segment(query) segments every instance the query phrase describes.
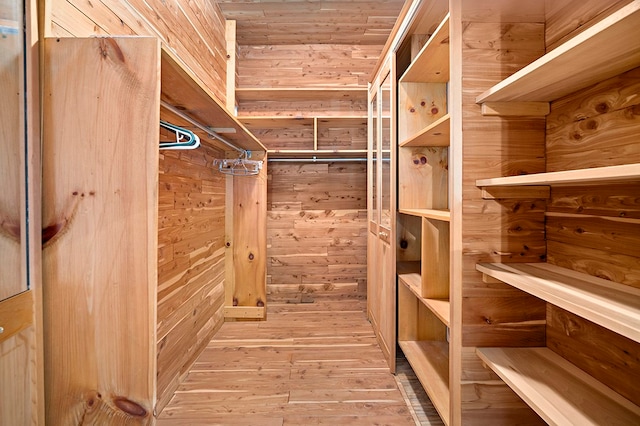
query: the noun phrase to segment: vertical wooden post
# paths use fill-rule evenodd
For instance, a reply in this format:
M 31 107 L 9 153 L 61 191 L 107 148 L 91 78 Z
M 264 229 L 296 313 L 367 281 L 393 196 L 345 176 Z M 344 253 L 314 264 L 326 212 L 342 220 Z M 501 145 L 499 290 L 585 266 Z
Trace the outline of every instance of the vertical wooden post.
M 152 424 L 156 394 L 156 331 L 158 183 L 158 135 L 160 87 L 160 45 L 157 38 L 74 38 L 45 40 L 43 156 L 43 284 L 44 288 L 46 403 L 48 424 Z

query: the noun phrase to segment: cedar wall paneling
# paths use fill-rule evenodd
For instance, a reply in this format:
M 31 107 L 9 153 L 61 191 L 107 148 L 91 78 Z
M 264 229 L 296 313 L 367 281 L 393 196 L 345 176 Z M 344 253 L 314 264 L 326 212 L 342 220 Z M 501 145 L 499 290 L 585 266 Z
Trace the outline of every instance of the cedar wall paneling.
M 382 46 L 376 45 L 304 44 L 306 45 L 243 45 L 239 46 L 238 63 L 238 87 L 359 87 L 366 88 L 369 76 L 378 59 Z
M 223 322 L 225 258 L 225 178 L 213 170 L 213 159 L 222 157 L 222 153 L 202 146 L 196 151 L 161 151 L 159 183 L 159 231 L 158 242 L 159 264 L 158 303 L 158 412 L 166 404 L 189 367 Z
M 285 163 L 271 162 L 269 166 L 267 231 L 268 239 L 267 289 L 271 300 L 284 297 L 291 302 L 310 302 L 320 297 L 362 298 L 366 296 L 367 221 L 366 206 L 366 162 L 330 163 Z
M 84 37 L 94 35 L 154 35 L 159 37 L 165 45 L 169 46 L 215 95 L 224 105 L 226 98 L 226 60 L 225 21 L 217 2 L 204 0 L 176 0 L 172 1 L 154 0 L 103 1 L 75 0 L 46 0 L 45 37 Z

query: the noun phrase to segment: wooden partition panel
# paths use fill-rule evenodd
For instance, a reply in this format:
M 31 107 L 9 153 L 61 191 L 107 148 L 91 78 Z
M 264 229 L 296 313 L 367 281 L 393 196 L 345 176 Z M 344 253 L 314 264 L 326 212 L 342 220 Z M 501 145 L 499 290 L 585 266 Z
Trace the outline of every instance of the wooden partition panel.
M 157 273 L 157 237 L 158 133 L 160 84 L 157 77 L 160 64 L 160 46 L 156 38 L 110 38 L 74 39 L 45 40 L 43 176 L 43 269 L 47 424 L 104 424 L 115 421 L 143 424 L 151 424 L 155 400 L 155 329 Z
M 198 150 L 178 151 L 162 150 L 160 156 L 158 246 L 158 311 L 157 315 L 158 351 L 158 402 L 155 410 L 159 413 L 170 399 L 191 365 L 223 323 L 225 255 L 225 177 L 213 167 L 213 159 L 223 157 L 225 153 L 202 145 Z

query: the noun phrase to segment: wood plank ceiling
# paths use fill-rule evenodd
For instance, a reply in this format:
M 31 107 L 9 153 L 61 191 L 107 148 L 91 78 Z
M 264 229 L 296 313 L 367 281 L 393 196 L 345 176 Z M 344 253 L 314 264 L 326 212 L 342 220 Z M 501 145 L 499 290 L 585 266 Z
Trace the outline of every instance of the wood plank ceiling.
M 237 40 L 239 45 L 315 44 L 384 45 L 405 0 L 217 0 L 227 20 L 237 20 Z

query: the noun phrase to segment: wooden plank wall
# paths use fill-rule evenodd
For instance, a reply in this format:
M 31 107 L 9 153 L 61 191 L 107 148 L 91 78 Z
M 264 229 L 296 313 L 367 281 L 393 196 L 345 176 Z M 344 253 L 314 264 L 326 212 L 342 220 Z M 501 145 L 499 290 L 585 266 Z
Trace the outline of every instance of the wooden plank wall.
M 196 358 L 224 321 L 225 233 L 225 178 L 213 169 L 213 158 L 222 158 L 224 153 L 202 145 L 197 151 L 161 151 L 159 183 L 158 282 L 158 364 L 157 368 L 158 386 L 157 412 L 164 407 Z
M 243 45 L 239 46 L 238 65 L 238 87 L 352 87 L 367 87 L 368 79 L 378 59 L 382 46 L 378 45 L 305 44 L 293 44 L 289 45 Z
M 367 223 L 366 200 L 366 162 L 328 163 L 286 163 L 270 162 L 269 166 L 267 231 L 268 237 L 267 287 L 270 300 L 284 299 L 293 303 L 302 302 L 311 302 L 319 297 L 344 298 L 364 298 L 366 294 Z
M 631 183 L 600 185 L 585 187 L 552 187 L 546 218 L 547 262 L 631 286 L 640 287 L 640 181 Z M 640 67 L 553 102 L 547 121 L 546 151 L 547 157 L 547 171 L 553 171 L 614 165 L 640 162 L 640 145 L 638 141 L 640 126 Z M 639 344 L 552 305 L 547 305 L 547 346 L 635 403 L 640 404 L 637 384 L 640 379 Z M 557 39 L 564 39 L 590 26 L 629 1 L 602 1 L 560 3 L 560 14 L 554 9 L 547 10 L 551 31 L 547 30 L 547 46 L 552 47 Z M 589 14 L 581 16 L 580 11 L 588 7 Z
M 45 37 L 81 37 L 95 35 L 154 35 L 159 37 L 165 45 L 169 46 L 218 98 L 224 105 L 226 98 L 226 62 L 225 21 L 217 2 L 204 0 L 181 0 L 169 1 L 157 0 L 97 1 L 79 0 L 45 0 Z

